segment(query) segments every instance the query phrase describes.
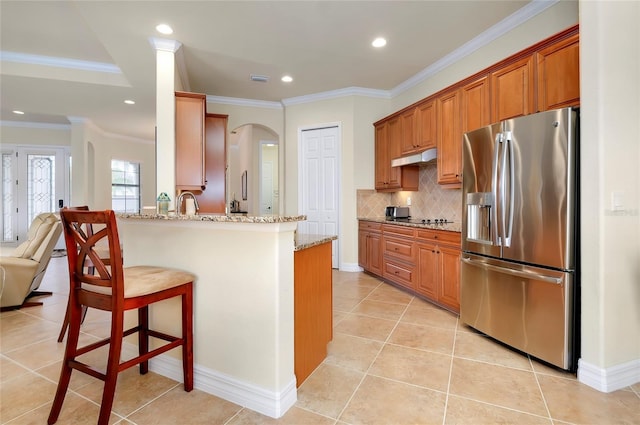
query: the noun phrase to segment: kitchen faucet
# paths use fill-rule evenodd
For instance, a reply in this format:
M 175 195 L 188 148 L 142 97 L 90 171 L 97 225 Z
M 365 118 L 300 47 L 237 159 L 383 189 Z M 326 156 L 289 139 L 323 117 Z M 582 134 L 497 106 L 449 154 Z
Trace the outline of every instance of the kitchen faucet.
M 193 193 L 189 191 L 185 191 L 180 193 L 176 199 L 176 214 L 181 215 L 183 199 L 185 195 L 189 195 L 193 198 L 195 207 L 196 214 L 199 209 L 198 201 Z M 185 212 L 186 214 L 186 209 Z

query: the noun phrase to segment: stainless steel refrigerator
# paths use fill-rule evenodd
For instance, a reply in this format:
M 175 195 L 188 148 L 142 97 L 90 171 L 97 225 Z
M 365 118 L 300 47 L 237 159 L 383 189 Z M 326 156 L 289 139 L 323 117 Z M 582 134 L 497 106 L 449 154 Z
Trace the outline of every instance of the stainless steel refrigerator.
M 463 140 L 463 203 L 461 285 L 461 320 L 476 329 L 510 346 L 563 369 L 575 370 L 577 294 L 578 280 L 576 276 L 578 240 L 578 110 L 564 108 L 503 121 L 465 134 Z

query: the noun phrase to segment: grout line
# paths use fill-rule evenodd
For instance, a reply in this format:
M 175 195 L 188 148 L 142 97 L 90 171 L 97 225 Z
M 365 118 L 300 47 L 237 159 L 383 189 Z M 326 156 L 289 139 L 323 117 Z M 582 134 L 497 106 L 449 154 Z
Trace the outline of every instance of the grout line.
M 548 417 L 548 418 L 551 422 L 553 425 L 553 419 L 550 412 L 546 398 L 540 384 L 537 373 L 536 374 L 535 369 L 530 356 L 527 356 L 537 385 L 545 407 Z
M 341 410 L 336 417 L 336 421 L 338 421 L 344 413 L 347 408 L 360 388 L 365 379 L 369 376 L 369 372 L 387 343 L 389 339 L 397 327 L 400 321 L 415 298 L 416 297 L 412 297 L 408 304 L 405 307 L 399 318 L 396 321 L 395 325 L 391 330 L 367 369 L 363 374 L 362 378 Z M 375 288 L 379 288 L 382 282 Z M 362 300 L 367 298 L 370 294 Z
M 445 400 L 445 404 L 443 414 L 442 424 L 445 425 L 447 413 L 451 384 L 453 368 L 454 356 L 456 344 L 458 327 L 460 322 L 458 317 L 456 321 L 456 326 L 454 330 L 454 338 L 451 351 L 450 367 L 449 372 L 449 376 L 446 393 Z

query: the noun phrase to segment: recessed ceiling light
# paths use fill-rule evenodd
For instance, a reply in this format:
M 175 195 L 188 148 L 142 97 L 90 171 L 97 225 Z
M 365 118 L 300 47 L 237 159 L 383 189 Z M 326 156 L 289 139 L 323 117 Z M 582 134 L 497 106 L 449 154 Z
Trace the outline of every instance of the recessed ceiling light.
M 286 75 L 281 78 L 281 81 L 288 83 L 293 81 L 293 78 L 291 76 L 287 75 Z
M 130 105 L 136 104 L 135 103 L 135 101 L 133 100 L 126 99 L 128 100 L 124 100 L 124 103 Z
M 15 114 L 22 115 L 26 114 L 23 111 L 17 110 L 16 110 L 11 111 Z
M 372 46 L 377 48 L 385 46 L 387 42 L 386 39 L 382 38 L 383 37 L 378 37 L 372 42 Z
M 169 35 L 173 33 L 173 30 L 169 25 L 165 24 L 160 24 L 156 26 L 156 30 L 162 34 L 167 35 Z

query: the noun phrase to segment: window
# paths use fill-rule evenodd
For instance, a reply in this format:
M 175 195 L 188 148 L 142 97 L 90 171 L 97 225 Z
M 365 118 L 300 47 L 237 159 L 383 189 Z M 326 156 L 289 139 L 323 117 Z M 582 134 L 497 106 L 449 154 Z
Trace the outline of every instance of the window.
M 117 212 L 140 213 L 140 163 L 112 159 L 111 163 L 112 175 L 112 209 Z

